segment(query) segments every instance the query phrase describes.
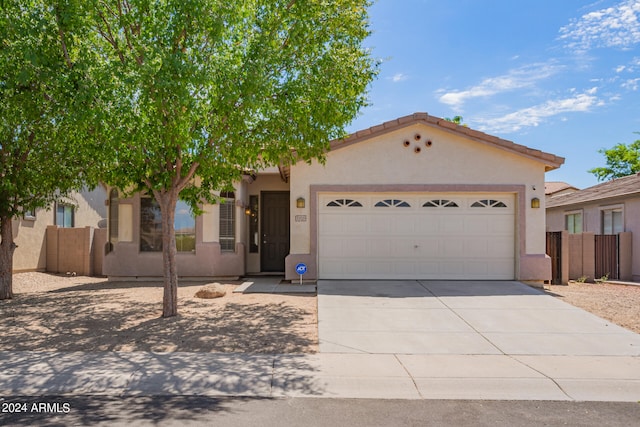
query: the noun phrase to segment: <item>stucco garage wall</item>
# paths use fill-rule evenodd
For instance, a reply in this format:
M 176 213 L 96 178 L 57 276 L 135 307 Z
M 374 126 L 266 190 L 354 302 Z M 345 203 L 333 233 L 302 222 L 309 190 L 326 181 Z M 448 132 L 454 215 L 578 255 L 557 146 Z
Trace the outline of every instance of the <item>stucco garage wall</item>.
M 345 191 L 375 191 L 375 186 L 387 191 L 470 191 L 501 191 L 518 193 L 518 208 L 517 217 L 523 218 L 526 225 L 519 223 L 516 231 L 517 247 L 521 245 L 520 262 L 529 255 L 536 257 L 530 266 L 534 269 L 538 268 L 536 263 L 546 264 L 545 252 L 544 175 L 545 166 L 542 162 L 509 152 L 480 141 L 473 141 L 448 131 L 421 124 L 416 124 L 335 150 L 328 153 L 325 166 L 315 162 L 308 164 L 301 162 L 291 167 L 291 253 L 302 257 L 292 257 L 292 261 L 306 258 L 312 262 L 312 239 L 315 232 L 313 221 L 297 222 L 294 217 L 304 215 L 312 219 L 315 202 L 311 186 L 341 188 Z M 295 200 L 299 196 L 311 201 L 303 209 L 295 208 Z M 539 209 L 530 209 L 528 201 L 533 197 L 540 198 L 542 205 Z M 287 271 L 289 276 L 292 262 L 288 262 Z

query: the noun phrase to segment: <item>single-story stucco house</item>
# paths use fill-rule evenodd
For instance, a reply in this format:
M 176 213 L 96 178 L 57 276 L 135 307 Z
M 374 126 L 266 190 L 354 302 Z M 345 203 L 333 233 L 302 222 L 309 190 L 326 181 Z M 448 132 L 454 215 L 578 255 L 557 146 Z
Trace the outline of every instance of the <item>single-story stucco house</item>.
M 548 200 L 546 208 L 547 222 L 547 231 L 552 232 L 565 231 L 569 234 L 614 235 L 623 236 L 624 241 L 619 242 L 618 246 L 620 267 L 620 279 L 640 282 L 640 174 L 634 174 L 624 177 L 618 178 L 578 191 Z M 598 262 L 598 259 L 589 262 Z
M 55 203 L 48 207 L 25 213 L 24 217 L 12 219 L 12 228 L 14 241 L 17 246 L 13 259 L 13 273 L 32 271 L 66 272 L 68 270 L 82 274 L 101 274 L 101 269 L 86 268 L 82 269 L 73 268 L 78 257 L 86 257 L 95 248 L 86 248 L 87 244 L 91 245 L 93 241 L 93 231 L 106 227 L 106 208 L 105 203 L 106 191 L 104 187 L 99 186 L 94 189 L 85 189 L 73 192 L 67 197 Z M 64 239 L 64 243 L 56 241 L 48 241 L 47 236 L 56 239 L 57 233 L 56 228 L 60 230 L 81 229 L 85 231 L 74 233 L 76 238 Z M 97 260 L 101 261 L 102 246 L 95 255 Z
M 288 166 L 261 171 L 237 183 L 233 193 L 223 194 L 228 203 L 203 206 L 204 214 L 192 219 L 185 205 L 179 204 L 176 219 L 179 275 L 183 277 L 239 276 L 252 273 L 281 272 L 290 280 L 298 278 L 295 265 L 305 263 L 308 269 L 304 279 L 483 279 L 543 281 L 551 277 L 550 259 L 545 255 L 545 220 L 544 197 L 545 172 L 557 168 L 564 162 L 563 158 L 520 145 L 423 113 L 415 113 L 353 134 L 344 139 L 332 141 L 325 164 L 300 162 Z M 161 255 L 159 251 L 159 211 L 151 199 L 138 195 L 122 199 L 114 188 L 109 195 L 109 251 L 104 260 L 104 272 L 112 279 L 161 276 Z

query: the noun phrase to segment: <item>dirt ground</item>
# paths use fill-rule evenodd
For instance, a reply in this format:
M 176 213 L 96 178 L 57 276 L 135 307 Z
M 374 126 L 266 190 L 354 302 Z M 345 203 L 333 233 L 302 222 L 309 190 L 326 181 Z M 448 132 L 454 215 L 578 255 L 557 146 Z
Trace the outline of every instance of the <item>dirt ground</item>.
M 201 299 L 193 297 L 203 283 L 188 283 L 180 286 L 178 292 L 178 317 L 162 319 L 162 288 L 159 282 L 109 282 L 102 278 L 57 276 L 41 273 L 22 273 L 14 275 L 14 300 L 0 301 L 0 350 L 67 351 L 239 352 L 248 353 L 315 353 L 318 348 L 317 325 L 317 301 L 314 295 L 235 294 L 231 291 L 241 282 L 223 282 L 228 292 L 224 297 L 216 299 Z M 573 283 L 567 286 L 550 286 L 547 293 L 640 334 L 640 286 L 627 286 L 604 284 Z
M 317 351 L 317 307 L 315 295 L 240 294 L 231 292 L 242 282 L 223 282 L 228 292 L 223 298 L 203 299 L 193 297 L 204 283 L 180 285 L 178 291 L 178 317 L 162 319 L 162 285 L 156 282 L 110 282 L 103 278 L 58 276 L 41 273 L 20 273 L 13 276 L 14 300 L 0 301 L 0 350 L 77 351 L 231 352 L 256 353 L 312 353 Z
M 598 316 L 640 334 L 640 286 L 629 286 L 613 284 L 597 284 L 572 282 L 568 285 L 552 285 L 547 293 L 556 297 L 563 301 L 586 310 Z

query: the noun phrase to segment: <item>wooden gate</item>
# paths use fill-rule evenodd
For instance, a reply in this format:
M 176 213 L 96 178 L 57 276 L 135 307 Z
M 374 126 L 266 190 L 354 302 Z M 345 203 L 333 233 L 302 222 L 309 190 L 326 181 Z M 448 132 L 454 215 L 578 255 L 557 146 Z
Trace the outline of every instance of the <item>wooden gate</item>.
M 552 276 L 551 284 L 557 285 L 562 283 L 562 274 L 561 267 L 562 263 L 561 248 L 562 248 L 561 241 L 562 232 L 546 232 L 546 253 L 551 258 Z
M 619 250 L 618 243 L 618 235 L 595 235 L 595 279 L 599 279 L 605 276 L 609 279 L 619 279 L 619 271 L 618 254 Z

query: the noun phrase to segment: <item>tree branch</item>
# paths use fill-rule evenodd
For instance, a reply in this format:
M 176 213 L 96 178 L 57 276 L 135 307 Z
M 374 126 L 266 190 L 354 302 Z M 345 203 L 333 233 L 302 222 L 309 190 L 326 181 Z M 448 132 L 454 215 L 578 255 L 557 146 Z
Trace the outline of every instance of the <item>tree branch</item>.
M 62 49 L 66 64 L 68 68 L 72 68 L 73 66 L 72 62 L 71 62 L 66 43 L 64 31 L 62 30 L 60 13 L 56 6 L 55 11 L 56 22 L 58 29 L 58 33 L 60 40 Z

